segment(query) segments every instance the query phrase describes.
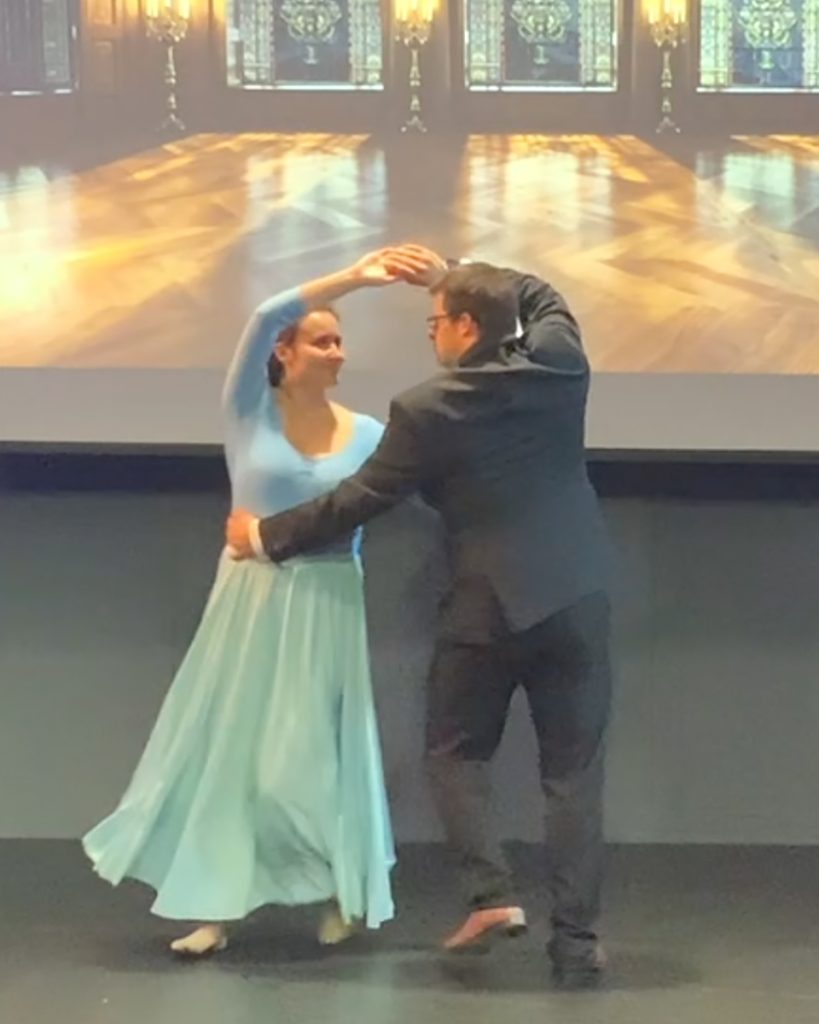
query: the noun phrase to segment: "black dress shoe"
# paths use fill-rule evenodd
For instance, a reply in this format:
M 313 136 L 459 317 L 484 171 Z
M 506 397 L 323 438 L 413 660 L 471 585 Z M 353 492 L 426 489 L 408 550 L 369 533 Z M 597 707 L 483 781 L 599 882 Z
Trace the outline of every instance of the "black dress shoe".
M 549 943 L 548 952 L 552 965 L 552 975 L 555 986 L 564 991 L 575 991 L 595 989 L 600 986 L 605 976 L 607 964 L 607 957 L 602 947 L 596 942 L 587 949 L 561 950 L 560 945 Z

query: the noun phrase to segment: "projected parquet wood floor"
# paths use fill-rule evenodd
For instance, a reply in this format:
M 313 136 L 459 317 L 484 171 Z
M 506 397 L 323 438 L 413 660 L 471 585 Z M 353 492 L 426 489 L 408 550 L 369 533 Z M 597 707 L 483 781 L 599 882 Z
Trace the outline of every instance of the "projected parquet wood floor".
M 516 135 L 402 139 L 386 144 L 363 136 L 245 134 L 196 136 L 168 145 L 81 170 L 43 165 L 0 170 L 0 366 L 218 366 L 226 362 L 244 320 L 258 301 L 279 288 L 334 268 L 369 248 L 410 237 L 455 254 L 472 254 L 539 273 L 563 290 L 581 320 L 595 369 L 610 371 L 754 372 L 819 373 L 819 137 L 741 137 L 700 148 L 677 142 L 671 152 L 634 137 Z

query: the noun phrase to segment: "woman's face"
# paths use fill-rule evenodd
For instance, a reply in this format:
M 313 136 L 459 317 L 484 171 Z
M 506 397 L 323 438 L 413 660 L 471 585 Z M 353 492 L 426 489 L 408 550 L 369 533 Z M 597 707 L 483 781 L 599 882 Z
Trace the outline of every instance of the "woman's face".
M 276 353 L 284 368 L 284 383 L 325 389 L 336 385 L 339 372 L 346 359 L 338 319 L 329 311 L 313 311 L 303 318 L 292 342 L 277 346 Z

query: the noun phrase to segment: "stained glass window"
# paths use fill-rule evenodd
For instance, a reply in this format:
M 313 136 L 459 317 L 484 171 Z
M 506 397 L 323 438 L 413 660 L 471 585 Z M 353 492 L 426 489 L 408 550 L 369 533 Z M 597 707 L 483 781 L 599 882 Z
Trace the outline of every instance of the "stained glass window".
M 526 89 L 609 90 L 616 88 L 617 60 L 617 24 L 618 0 L 464 0 L 466 86 L 471 90 Z
M 699 85 L 702 91 L 788 91 L 819 90 L 819 0 L 701 0 Z
M 379 89 L 383 87 L 383 35 L 380 0 L 227 0 L 228 85 L 245 88 L 342 88 Z
M 72 0 L 0 0 L 0 93 L 35 93 L 69 91 L 73 88 L 72 50 L 76 34 Z

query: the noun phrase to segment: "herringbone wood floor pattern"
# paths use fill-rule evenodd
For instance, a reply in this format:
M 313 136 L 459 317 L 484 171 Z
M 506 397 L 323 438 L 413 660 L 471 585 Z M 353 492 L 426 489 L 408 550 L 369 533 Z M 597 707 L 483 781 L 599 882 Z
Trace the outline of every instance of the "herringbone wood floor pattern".
M 242 324 L 256 303 L 276 289 L 336 267 L 369 248 L 410 237 L 454 254 L 472 254 L 539 273 L 563 290 L 581 321 L 595 369 L 611 371 L 760 372 L 819 373 L 819 137 L 741 137 L 703 148 L 677 141 L 669 152 L 636 137 L 497 135 L 456 140 L 403 138 L 387 144 L 362 136 L 241 134 L 201 135 L 86 169 L 29 167 L 0 172 L 0 365 L 211 366 L 226 363 Z

